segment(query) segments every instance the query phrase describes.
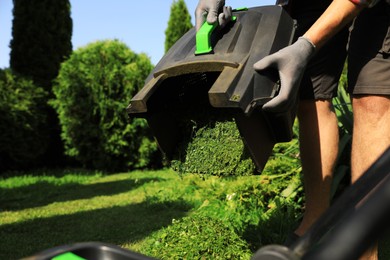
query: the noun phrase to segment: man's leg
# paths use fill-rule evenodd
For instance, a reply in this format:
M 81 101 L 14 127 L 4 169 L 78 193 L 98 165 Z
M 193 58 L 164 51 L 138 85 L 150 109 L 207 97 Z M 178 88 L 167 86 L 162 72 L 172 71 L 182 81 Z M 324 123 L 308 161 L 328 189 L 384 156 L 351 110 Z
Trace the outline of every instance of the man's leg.
M 338 129 L 337 118 L 333 110 L 331 99 L 335 96 L 340 76 L 342 72 L 346 56 L 346 45 L 349 33 L 348 28 L 345 28 L 316 53 L 309 63 L 301 82 L 300 97 L 297 116 L 299 121 L 299 135 L 301 159 L 304 177 L 305 195 L 306 203 L 304 216 L 300 225 L 294 233 L 301 236 L 318 218 L 329 206 L 329 201 L 332 173 L 338 153 Z M 319 8 L 318 13 L 314 12 L 310 14 L 306 13 L 296 17 L 299 25 L 297 31 L 297 35 L 302 35 L 324 11 Z M 323 6 L 325 2 L 330 2 L 326 1 L 317 5 Z
M 364 174 L 364 173 L 378 158 L 390 145 L 390 97 L 382 96 L 355 96 L 353 99 L 354 123 L 351 164 L 352 172 L 351 172 L 353 183 Z M 360 259 L 374 260 L 378 259 L 377 252 L 377 246 L 374 246 L 365 253 Z
M 382 96 L 358 96 L 353 98 L 354 124 L 352 148 L 352 160 L 351 164 L 352 170 L 352 182 L 356 181 L 379 157 L 390 145 L 390 97 Z
M 295 233 L 301 236 L 321 215 L 329 206 L 330 200 L 330 193 L 332 178 L 332 174 L 335 166 L 338 150 L 338 143 L 339 137 L 337 119 L 330 100 L 301 100 L 299 106 L 298 112 L 301 159 L 304 177 L 305 201 L 305 213 L 302 221 Z

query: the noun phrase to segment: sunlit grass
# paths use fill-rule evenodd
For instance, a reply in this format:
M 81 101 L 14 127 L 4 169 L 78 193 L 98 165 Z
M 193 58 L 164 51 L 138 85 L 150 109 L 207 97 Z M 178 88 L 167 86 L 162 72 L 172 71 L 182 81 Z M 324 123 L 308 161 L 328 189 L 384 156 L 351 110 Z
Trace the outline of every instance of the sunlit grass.
M 214 176 L 204 177 L 197 175 L 180 175 L 170 170 L 140 171 L 107 175 L 102 173 L 70 172 L 54 172 L 18 174 L 18 176 L 0 179 L 1 210 L 0 215 L 0 242 L 1 246 L 0 259 L 12 259 L 30 255 L 51 247 L 70 243 L 90 241 L 99 241 L 116 244 L 137 251 L 141 251 L 148 237 L 163 228 L 171 225 L 173 218 L 177 220 L 189 215 L 199 209 L 221 216 L 227 213 L 223 204 L 228 194 L 233 194 L 242 187 L 251 183 L 259 183 L 262 177 L 252 176 L 222 179 Z M 230 213 L 230 218 L 235 213 Z
M 145 172 L 120 173 L 112 175 L 94 174 L 81 174 L 73 173 L 53 175 L 47 174 L 43 176 L 31 175 L 25 175 L 0 179 L 1 206 L 0 211 L 0 259 L 12 259 L 33 254 L 40 250 L 72 242 L 95 241 L 105 238 L 110 242 L 118 244 L 129 241 L 133 241 L 130 234 L 128 240 L 122 240 L 117 237 L 127 237 L 126 231 L 130 228 L 126 222 L 142 222 L 142 220 L 150 220 L 150 217 L 146 217 L 154 207 L 145 200 L 152 196 L 156 196 L 165 188 L 171 188 L 179 178 L 175 173 L 169 171 Z M 144 228 L 146 231 L 153 226 L 166 225 L 170 223 L 170 218 L 163 217 L 154 224 L 138 225 L 137 229 L 142 238 Z M 112 227 L 112 232 L 106 231 L 107 235 L 102 236 L 100 230 Z M 174 214 L 177 210 L 171 210 L 167 216 Z M 178 211 L 184 211 L 179 206 Z M 78 234 L 77 229 L 79 229 L 82 234 Z M 118 235 L 122 229 L 123 233 Z
M 188 174 L 180 175 L 170 170 L 146 171 L 138 171 L 108 175 L 97 172 L 57 171 L 53 172 L 20 174 L 14 177 L 0 177 L 0 259 L 16 259 L 28 256 L 49 248 L 61 245 L 80 242 L 97 241 L 114 244 L 135 251 L 154 256 L 158 254 L 168 259 L 171 255 L 197 249 L 196 245 L 207 246 L 209 242 L 214 254 L 226 254 L 223 248 L 213 248 L 213 241 L 205 241 L 204 235 L 212 236 L 213 229 L 227 236 L 225 241 L 230 241 L 232 253 L 246 244 L 241 254 L 248 256 L 248 250 L 255 251 L 258 247 L 270 243 L 280 243 L 292 229 L 301 213 L 301 205 L 302 187 L 300 186 L 299 167 L 296 173 L 281 174 L 275 169 L 275 174 L 265 173 L 259 176 L 224 178 Z M 155 241 L 165 240 L 173 235 L 177 242 L 169 241 L 164 251 L 154 247 Z M 210 232 L 200 234 L 191 228 L 191 223 Z M 184 226 L 188 228 L 187 233 L 179 232 Z M 220 223 L 220 229 L 212 228 L 215 223 Z M 180 243 L 180 248 L 175 248 L 175 243 Z

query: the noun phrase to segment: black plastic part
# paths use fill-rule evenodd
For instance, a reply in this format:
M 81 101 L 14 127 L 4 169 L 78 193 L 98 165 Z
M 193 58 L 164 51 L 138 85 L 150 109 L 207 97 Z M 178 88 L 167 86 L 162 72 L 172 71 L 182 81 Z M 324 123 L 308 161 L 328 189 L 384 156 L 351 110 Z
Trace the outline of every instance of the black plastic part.
M 278 76 L 276 71 L 266 71 L 260 74 L 253 69 L 253 64 L 268 55 L 292 43 L 296 25 L 295 22 L 281 6 L 263 6 L 233 13 L 238 19 L 234 22 L 230 23 L 223 29 L 214 31 L 211 38 L 213 53 L 205 55 L 195 55 L 196 33 L 194 27 L 182 37 L 176 43 L 159 62 L 147 79 L 144 86 L 131 100 L 127 110 L 130 117 L 143 117 L 147 119 L 150 127 L 155 136 L 161 151 L 169 160 L 179 140 L 180 126 L 175 110 L 185 110 L 189 108 L 195 114 L 199 113 L 199 109 L 222 109 L 238 119 L 237 124 L 245 144 L 258 170 L 262 170 L 270 154 L 275 143 L 289 141 L 292 137 L 292 126 L 296 111 L 289 111 L 279 114 L 264 113 L 261 109 L 262 105 L 277 95 L 279 88 Z
M 322 237 L 318 244 L 312 243 L 310 248 L 304 255 L 302 259 L 309 260 L 313 259 L 320 260 L 330 259 L 335 260 L 351 260 L 358 259 L 365 251 L 390 230 L 390 146 L 385 153 L 376 161 L 356 183 L 350 187 L 335 205 L 325 214 L 324 218 L 320 219 L 317 226 L 312 229 L 311 233 L 322 231 Z M 327 232 L 322 227 L 330 221 L 332 221 L 332 225 L 328 227 Z M 299 244 L 294 247 L 294 251 L 299 251 Z M 337 219 L 333 217 L 337 213 Z M 310 237 L 303 237 L 304 240 Z
M 86 242 L 84 243 L 79 243 L 71 245 L 66 245 L 57 247 L 38 253 L 37 255 L 26 258 L 23 260 L 51 260 L 52 258 L 57 257 L 66 253 L 72 253 L 75 255 L 88 260 L 151 260 L 156 259 L 127 250 L 111 244 L 96 242 Z
M 269 245 L 264 247 L 257 251 L 253 257 L 252 256 L 251 260 L 299 260 L 299 259 L 294 253 L 292 250 L 285 246 L 279 245 Z
M 351 215 L 358 218 L 358 214 L 365 214 L 356 208 L 357 205 L 364 205 L 368 201 L 367 199 L 378 191 L 378 188 L 382 186 L 387 178 L 389 178 L 390 172 L 390 147 L 366 172 L 363 176 L 352 185 L 346 189 L 343 193 L 335 202 L 306 233 L 290 247 L 296 252 L 302 255 L 306 254 L 314 245 L 318 244 L 329 231 L 338 223 L 345 222 L 344 217 Z M 382 206 L 382 214 L 386 215 L 387 214 L 385 205 Z M 365 245 L 361 245 L 363 248 Z

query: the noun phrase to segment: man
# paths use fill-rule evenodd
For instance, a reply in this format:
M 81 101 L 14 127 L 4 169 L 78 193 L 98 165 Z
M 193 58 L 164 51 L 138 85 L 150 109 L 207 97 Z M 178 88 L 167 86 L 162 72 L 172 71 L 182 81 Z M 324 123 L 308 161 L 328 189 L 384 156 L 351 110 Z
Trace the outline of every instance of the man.
M 293 44 L 261 60 L 254 65 L 255 70 L 262 70 L 269 67 L 278 68 L 281 81 L 281 90 L 277 97 L 265 104 L 263 109 L 271 111 L 282 111 L 289 108 L 298 94 L 300 82 L 302 82 L 301 98 L 298 111 L 298 117 L 300 124 L 300 145 L 306 197 L 306 210 L 302 223 L 294 233 L 301 236 L 328 207 L 331 175 L 335 164 L 338 142 L 337 121 L 331 105 L 329 96 L 322 96 L 325 92 L 323 87 L 317 88 L 316 78 L 321 76 L 317 71 L 314 75 L 310 72 L 316 65 L 317 56 L 338 37 L 342 34 L 341 29 L 354 20 L 348 43 L 348 59 L 349 69 L 348 73 L 349 91 L 352 96 L 354 115 L 354 128 L 352 150 L 352 181 L 356 181 L 365 171 L 390 145 L 390 28 L 390 5 L 384 0 L 380 1 L 348 0 L 334 0 L 313 25 Z M 225 22 L 228 13 L 209 10 L 219 10 L 225 1 L 211 0 L 200 0 L 196 11 L 197 27 L 203 19 L 201 15 L 204 11 L 208 12 L 207 21 L 211 22 L 216 20 L 215 13 L 219 14 L 219 22 Z M 310 76 L 315 99 L 309 100 L 302 98 L 307 88 L 304 72 Z M 377 259 L 376 249 L 367 253 L 364 259 Z M 315 1 L 295 1 L 308 9 Z M 324 66 L 318 65 L 324 69 L 329 69 L 330 63 Z M 325 82 L 320 79 L 320 86 Z M 333 47 L 339 47 L 340 42 Z
M 338 81 L 342 72 L 346 56 L 346 45 L 348 38 L 348 30 L 345 29 L 314 56 L 302 78 L 298 115 L 300 126 L 300 146 L 302 162 L 304 177 L 306 199 L 305 212 L 302 222 L 295 232 L 288 240 L 292 240 L 296 237 L 302 235 L 329 206 L 331 181 L 337 155 L 338 145 L 338 131 L 337 118 L 334 112 L 331 100 L 336 94 Z M 292 17 L 297 20 L 298 26 L 296 35 L 301 37 L 321 15 L 333 0 L 299 0 L 292 3 L 290 10 Z M 203 22 L 203 10 L 209 10 L 207 17 L 209 23 L 215 22 L 217 15 L 219 6 L 224 2 L 212 1 L 200 1 L 196 11 L 197 29 Z M 218 15 L 219 25 L 227 22 L 230 15 L 228 7 L 224 7 L 222 12 Z M 285 102 L 276 108 L 282 107 L 293 105 Z M 213 3 L 217 5 L 206 8 L 206 4 L 212 5 Z M 289 81 L 282 77 L 282 82 Z M 296 97 L 286 100 L 292 101 Z

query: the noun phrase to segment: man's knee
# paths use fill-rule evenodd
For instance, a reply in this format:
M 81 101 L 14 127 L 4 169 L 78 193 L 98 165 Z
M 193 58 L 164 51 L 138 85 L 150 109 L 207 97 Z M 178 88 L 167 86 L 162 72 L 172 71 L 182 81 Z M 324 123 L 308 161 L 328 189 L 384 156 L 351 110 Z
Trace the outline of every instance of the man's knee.
M 360 119 L 367 122 L 367 120 L 372 120 L 373 122 L 377 122 L 381 120 L 381 119 L 385 119 L 389 120 L 390 116 L 390 96 L 381 96 L 363 95 L 353 96 L 353 104 L 354 118 L 358 120 Z

